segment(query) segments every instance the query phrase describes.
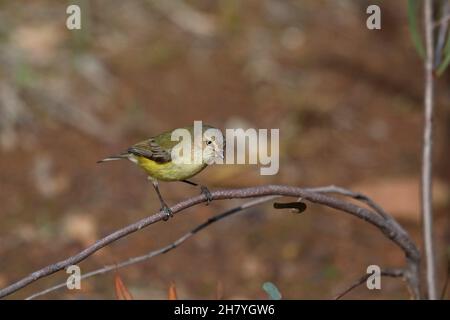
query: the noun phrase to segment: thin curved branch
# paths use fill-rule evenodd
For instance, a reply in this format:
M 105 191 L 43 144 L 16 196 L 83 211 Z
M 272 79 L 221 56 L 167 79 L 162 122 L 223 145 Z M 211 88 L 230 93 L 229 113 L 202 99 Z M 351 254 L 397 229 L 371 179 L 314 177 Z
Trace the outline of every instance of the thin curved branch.
M 224 189 L 211 192 L 211 196 L 213 200 L 221 200 L 239 198 L 252 198 L 273 195 L 295 197 L 300 197 L 305 200 L 330 207 L 349 214 L 368 222 L 382 231 L 386 236 L 403 250 L 406 258 L 407 266 L 407 271 L 405 271 L 405 277 L 412 292 L 415 298 L 420 298 L 419 277 L 419 270 L 420 254 L 416 246 L 403 228 L 398 224 L 385 219 L 369 209 L 363 208 L 351 203 L 317 192 L 308 191 L 310 189 L 281 185 L 267 185 L 236 189 Z M 81 262 L 94 253 L 107 245 L 156 222 L 163 220 L 165 213 L 160 211 L 137 222 L 120 229 L 101 239 L 77 254 L 53 264 L 47 266 L 30 274 L 0 291 L 0 298 L 11 294 L 42 278 L 52 274 L 74 264 Z M 187 199 L 178 203 L 171 207 L 172 212 L 176 214 L 190 207 L 207 201 L 206 196 L 202 194 L 198 196 Z
M 340 187 L 334 185 L 330 185 L 330 186 L 311 188 L 308 189 L 309 191 L 323 193 L 334 193 L 350 197 L 354 199 L 362 202 L 366 204 L 382 217 L 388 220 L 394 220 L 382 207 L 377 204 L 370 198 L 362 193 L 356 192 Z
M 367 281 L 367 279 L 373 274 L 366 274 L 360 278 L 356 281 L 350 286 L 333 298 L 336 300 L 338 300 L 351 291 L 362 284 Z M 404 277 L 405 270 L 403 269 L 388 269 L 386 270 L 381 270 L 381 276 L 393 277 L 395 278 L 400 277 Z
M 102 274 L 125 267 L 143 262 L 156 256 L 164 254 L 176 248 L 199 232 L 212 224 L 241 211 L 265 203 L 269 202 L 279 197 L 280 196 L 266 196 L 268 197 L 259 198 L 245 203 L 241 205 L 225 211 L 212 217 L 200 224 L 171 243 L 163 247 L 140 256 L 133 257 L 119 263 L 108 265 L 84 274 L 79 278 L 82 280 L 101 274 Z M 31 300 L 35 298 L 49 293 L 62 288 L 66 288 L 66 281 L 59 284 L 38 292 L 26 298 L 26 300 Z
M 345 196 L 350 197 L 367 205 L 371 208 L 378 214 L 385 219 L 390 221 L 390 223 L 397 225 L 397 231 L 403 231 L 403 229 L 394 218 L 390 215 L 379 205 L 369 197 L 359 192 L 355 192 L 344 188 L 333 185 L 329 186 L 312 188 L 307 189 L 310 191 L 324 193 L 333 193 Z M 406 234 L 407 238 L 409 236 Z

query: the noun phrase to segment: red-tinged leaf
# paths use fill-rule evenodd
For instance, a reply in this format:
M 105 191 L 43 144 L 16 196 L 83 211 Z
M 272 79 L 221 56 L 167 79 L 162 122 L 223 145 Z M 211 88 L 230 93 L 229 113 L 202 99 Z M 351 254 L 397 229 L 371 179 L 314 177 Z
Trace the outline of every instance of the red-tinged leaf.
M 174 282 L 171 282 L 170 287 L 169 285 L 168 296 L 168 300 L 177 300 L 177 296 L 176 287 Z
M 133 300 L 133 298 L 131 294 L 126 287 L 123 282 L 120 276 L 116 272 L 115 277 L 115 290 L 116 296 L 118 300 Z

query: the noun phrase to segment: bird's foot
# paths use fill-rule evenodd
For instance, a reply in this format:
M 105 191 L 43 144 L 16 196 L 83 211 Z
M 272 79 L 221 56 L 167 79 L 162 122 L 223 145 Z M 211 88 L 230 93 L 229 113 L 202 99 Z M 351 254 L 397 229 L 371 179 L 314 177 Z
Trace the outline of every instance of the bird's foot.
M 200 187 L 201 189 L 201 194 L 205 195 L 205 196 L 207 200 L 206 206 L 207 205 L 208 205 L 212 202 L 213 198 L 211 193 L 207 187 L 206 186 L 202 186 Z
M 166 205 L 163 205 L 161 208 L 161 212 L 162 210 L 165 214 L 164 218 L 163 216 L 163 221 L 165 221 L 169 220 L 169 218 L 173 217 L 173 213 L 171 209 Z

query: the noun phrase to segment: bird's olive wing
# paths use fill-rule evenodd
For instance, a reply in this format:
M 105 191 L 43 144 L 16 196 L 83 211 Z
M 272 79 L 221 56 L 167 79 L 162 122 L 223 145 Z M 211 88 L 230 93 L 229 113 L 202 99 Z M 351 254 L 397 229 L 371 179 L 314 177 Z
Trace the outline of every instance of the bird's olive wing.
M 171 156 L 170 151 L 163 148 L 153 139 L 149 139 L 138 143 L 129 148 L 127 152 L 137 156 L 141 156 L 149 159 L 159 163 L 165 163 L 171 161 Z

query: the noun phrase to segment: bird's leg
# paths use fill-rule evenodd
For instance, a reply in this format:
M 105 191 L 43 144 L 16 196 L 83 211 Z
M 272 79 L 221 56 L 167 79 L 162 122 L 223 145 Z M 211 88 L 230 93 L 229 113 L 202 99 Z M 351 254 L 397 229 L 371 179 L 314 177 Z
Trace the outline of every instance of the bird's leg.
M 198 186 L 198 184 L 194 182 L 187 180 L 180 180 L 183 182 L 194 186 Z
M 201 191 L 202 194 L 205 195 L 205 196 L 207 200 L 207 204 L 208 206 L 211 201 L 212 203 L 213 198 L 210 191 L 209 190 L 206 186 L 201 185 L 200 187 Z M 188 180 L 181 180 L 181 181 L 194 186 L 200 186 L 196 183 Z
M 160 201 L 161 206 L 161 210 L 166 214 L 163 220 L 166 221 L 171 217 L 173 217 L 173 213 L 172 211 L 167 205 L 163 199 L 161 194 L 159 190 L 158 181 L 155 179 L 148 178 L 151 180 Z

